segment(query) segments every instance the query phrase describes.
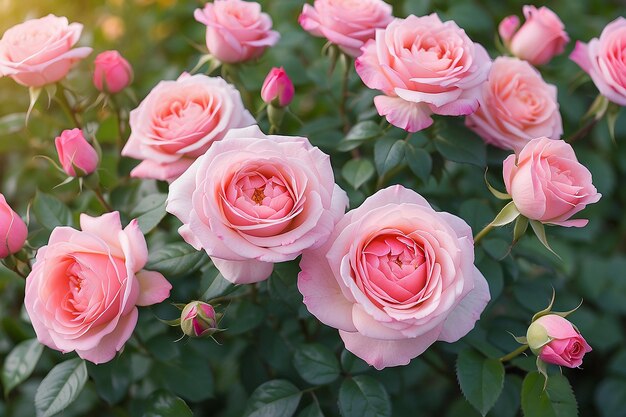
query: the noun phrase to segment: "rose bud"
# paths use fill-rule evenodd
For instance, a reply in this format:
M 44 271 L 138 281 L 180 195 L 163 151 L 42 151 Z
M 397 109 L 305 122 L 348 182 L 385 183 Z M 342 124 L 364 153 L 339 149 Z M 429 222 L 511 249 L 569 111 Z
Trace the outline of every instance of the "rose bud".
M 517 15 L 512 15 L 504 18 L 500 23 L 498 27 L 498 32 L 504 43 L 508 45 L 509 42 L 519 27 L 520 25 L 520 20 Z
M 517 57 L 525 60 L 534 65 L 542 65 L 547 63 L 555 56 L 562 53 L 566 45 L 569 41 L 569 37 L 564 30 L 564 25 L 558 16 L 551 10 L 546 7 L 542 7 L 538 9 L 534 6 L 527 5 L 522 9 L 526 20 L 520 29 L 512 36 L 508 45 L 511 53 Z
M 597 202 L 601 197 L 592 183 L 592 175 L 586 167 L 579 163 L 571 145 L 561 140 L 555 140 L 544 137 L 534 139 L 527 143 L 518 155 L 510 155 L 503 163 L 503 174 L 507 193 L 511 195 L 515 206 L 521 214 L 531 220 L 536 220 L 544 223 L 570 227 L 584 227 L 589 221 L 585 219 L 569 219 L 575 214 L 582 210 L 588 205 Z
M 4 196 L 0 193 L 0 258 L 4 258 L 19 251 L 23 247 L 27 237 L 28 232 L 27 227 L 21 218 L 7 203 Z
M 592 350 L 580 333 L 567 319 L 555 314 L 548 314 L 537 319 L 530 325 L 527 331 L 527 340 L 530 348 L 543 362 L 573 368 L 579 367 L 582 363 L 583 356 Z
M 93 77 L 93 82 L 95 86 L 99 91 L 103 91 L 111 93 L 116 93 L 124 89 L 131 83 L 133 76 L 132 68 L 126 59 L 123 58 L 118 51 L 113 50 L 100 53 L 96 58 L 94 62 L 95 66 Z
M 187 304 L 182 311 L 181 316 L 181 321 L 180 326 L 185 335 L 192 337 L 208 337 L 215 333 L 218 329 L 218 316 L 211 305 L 200 301 L 194 301 Z
M 289 105 L 293 98 L 294 94 L 294 87 L 292 82 L 285 71 L 282 67 L 278 68 L 274 67 L 268 74 L 263 84 L 261 91 L 261 96 L 264 102 L 268 104 L 273 104 L 279 107 L 285 107 Z
M 80 129 L 77 128 L 69 130 L 64 130 L 59 137 L 55 138 L 55 143 L 59 159 L 64 171 L 70 176 L 75 177 L 85 176 L 94 172 L 98 166 L 99 158 L 95 149 L 88 143 Z

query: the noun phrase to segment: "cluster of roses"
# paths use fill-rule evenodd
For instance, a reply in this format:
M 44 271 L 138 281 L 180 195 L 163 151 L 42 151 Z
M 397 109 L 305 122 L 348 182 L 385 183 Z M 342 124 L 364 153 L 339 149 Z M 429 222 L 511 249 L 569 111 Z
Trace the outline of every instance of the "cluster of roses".
M 275 263 L 301 258 L 298 287 L 310 312 L 324 323 L 338 329 L 347 349 L 379 369 L 408 363 L 437 340 L 453 342 L 470 332 L 490 299 L 488 283 L 474 264 L 474 241 L 470 227 L 460 217 L 434 210 L 420 194 L 398 185 L 377 192 L 347 214 L 347 194 L 336 185 L 329 157 L 302 137 L 265 135 L 245 108 L 238 90 L 222 78 L 183 73 L 176 81 L 161 81 L 130 115 L 131 135 L 121 154 L 141 160 L 130 176 L 170 182 L 167 210 L 183 222 L 178 233 L 197 250 L 205 250 L 225 278 L 239 285 L 268 279 Z M 523 59 L 499 57 L 493 63 L 482 46 L 472 41 L 454 21 L 442 22 L 436 14 L 421 17 L 393 18 L 390 6 L 380 0 L 316 0 L 313 6 L 305 5 L 299 21 L 304 29 L 333 43 L 355 60 L 356 71 L 367 87 L 383 92 L 373 100 L 378 112 L 392 124 L 413 133 L 433 124 L 432 115 L 466 115 L 467 125 L 491 144 L 518 152 L 504 161 L 504 181 L 518 213 L 535 222 L 582 227 L 587 221 L 569 218 L 599 198 L 588 170 L 578 162 L 570 145 L 558 139 L 563 131 L 554 87 L 546 83 L 531 64 L 543 64 L 563 49 L 568 39 L 557 16 L 546 8 L 525 7 L 526 23 L 517 31 L 518 18 L 507 18 L 500 26 L 500 34 L 512 53 Z M 143 270 L 148 255 L 145 240 L 134 221 L 122 230 L 117 212 L 95 218 L 81 215 L 82 232 L 64 226 L 54 230 L 48 245 L 38 250 L 36 263 L 26 281 L 26 307 L 40 342 L 64 352 L 75 350 L 81 357 L 97 363 L 111 360 L 131 335 L 137 320 L 137 307 L 167 299 L 171 286 L 160 273 Z M 74 47 L 82 26 L 54 16 L 28 21 L 7 31 L 0 42 L 0 73 L 35 88 L 63 79 L 74 61 L 83 58 L 92 50 Z M 206 44 L 212 57 L 222 63 L 239 63 L 257 58 L 280 38 L 258 3 L 238 0 L 216 0 L 195 12 L 196 20 L 206 25 Z M 578 46 L 571 57 L 592 76 L 601 93 L 616 104 L 626 104 L 625 62 L 617 52 L 626 42 L 626 21 L 621 18 L 607 26 L 600 38 Z M 544 318 L 548 336 L 532 346 L 547 351 L 544 360 L 576 367 L 589 347 L 569 323 Z M 68 175 L 87 174 L 95 170 L 98 159 L 77 129 L 80 145 L 63 147 L 63 135 L 56 141 L 61 161 Z M 27 228 L 2 198 L 2 256 L 17 252 L 26 240 Z M 131 79 L 130 67 L 116 55 L 115 65 L 96 65 L 94 84 L 110 94 L 122 90 Z M 261 92 L 265 101 L 284 108 L 293 99 L 293 86 L 281 69 L 269 74 Z M 195 304 L 182 312 L 187 334 L 203 335 L 206 323 L 215 326 L 215 310 Z

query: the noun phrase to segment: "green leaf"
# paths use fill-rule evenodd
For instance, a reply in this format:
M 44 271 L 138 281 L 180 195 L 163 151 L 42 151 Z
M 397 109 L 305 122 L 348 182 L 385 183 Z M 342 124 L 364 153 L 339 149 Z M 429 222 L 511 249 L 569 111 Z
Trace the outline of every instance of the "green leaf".
M 248 405 L 245 414 L 248 417 L 289 417 L 294 415 L 300 401 L 302 394 L 298 388 L 290 382 L 286 380 L 273 380 L 265 383 L 256 388 L 248 400 Z
M 152 194 L 145 197 L 140 201 L 130 214 L 130 218 L 136 218 L 142 233 L 146 234 L 156 227 L 166 215 L 165 207 L 167 198 L 167 194 L 162 194 Z
M 496 227 L 503 226 L 512 222 L 520 216 L 520 213 L 515 205 L 513 200 L 503 207 L 503 208 L 496 216 L 491 223 L 491 225 Z
M 378 123 L 369 120 L 358 123 L 352 127 L 346 136 L 345 140 L 350 141 L 362 141 L 375 138 L 382 134 L 382 130 Z
M 453 129 L 446 126 L 444 131 L 437 135 L 434 141 L 435 146 L 438 152 L 445 158 L 451 161 L 471 164 L 482 167 L 486 166 L 486 147 L 483 141 L 472 135 L 467 129 L 457 128 Z
M 184 346 L 180 349 L 180 353 L 172 352 L 173 356 L 171 359 L 165 360 L 168 354 L 166 351 L 162 361 L 157 364 L 157 374 L 161 379 L 161 383 L 171 391 L 177 395 L 189 401 L 196 402 L 202 401 L 212 397 L 214 394 L 214 380 L 212 371 L 206 357 L 202 354 L 193 349 L 193 345 L 189 344 Z M 174 341 L 172 336 L 169 339 L 164 341 L 164 346 L 173 345 Z M 148 347 L 152 350 L 151 343 L 148 343 Z
M 519 216 L 516 221 L 514 227 L 514 239 L 513 237 L 514 242 L 517 242 L 525 233 L 528 227 L 529 221 L 527 220 L 529 219 L 524 216 Z
M 55 366 L 42 381 L 37 389 L 35 396 L 35 405 L 38 416 L 49 417 L 63 410 L 76 399 L 82 390 L 87 380 L 87 369 L 85 363 L 82 359 L 76 358 L 61 363 Z
M 384 138 L 377 140 L 374 149 L 374 157 L 376 168 L 381 177 L 397 166 L 402 160 L 404 156 L 406 144 L 403 140 L 399 140 L 392 138 Z
M 413 135 L 409 140 L 406 147 L 405 159 L 410 169 L 422 182 L 426 182 L 428 179 L 432 170 L 433 162 L 430 153 L 421 147 L 416 146 Z
M 184 400 L 167 391 L 161 390 L 153 392 L 147 399 L 146 402 L 148 405 L 142 417 L 193 417 L 193 413 Z
M 344 380 L 339 391 L 339 409 L 343 417 L 391 417 L 392 413 L 392 406 L 387 392 L 382 384 L 374 378 L 364 375 L 360 375 L 353 378 Z
M 201 298 L 202 300 L 209 301 L 214 298 L 220 297 L 228 294 L 232 292 L 238 288 L 238 287 L 227 280 L 219 273 L 217 273 L 210 285 Z
M 59 226 L 72 226 L 72 214 L 69 208 L 62 202 L 55 197 L 51 195 L 38 191 L 35 196 L 32 207 L 33 213 L 39 224 L 48 230 L 52 230 Z
M 525 377 L 522 387 L 521 399 L 522 409 L 525 417 L 576 417 L 578 414 L 576 399 L 567 378 L 560 374 L 551 375 L 544 390 L 545 379 L 539 372 L 531 372 Z
M 101 397 L 110 405 L 116 404 L 122 400 L 126 394 L 131 383 L 131 375 L 128 370 L 131 366 L 129 354 L 119 354 L 110 362 L 97 365 L 89 363 L 87 366 L 89 375 L 95 382 L 97 394 Z
M 202 251 L 198 251 L 191 246 L 183 242 L 175 242 L 164 246 L 150 253 L 146 269 L 158 271 L 168 277 L 186 275 L 190 274 L 198 270 L 206 259 L 206 254 Z
M 503 388 L 505 372 L 502 363 L 497 359 L 487 358 L 472 349 L 468 349 L 460 352 L 457 359 L 457 376 L 462 392 L 470 404 L 484 416 L 493 407 L 501 393 Z
M 29 377 L 33 371 L 43 351 L 43 345 L 39 343 L 37 339 L 30 339 L 22 342 L 16 346 L 6 357 L 2 371 L 1 378 L 5 396 L 9 394 L 11 390 L 17 386 Z
M 297 417 L 324 417 L 324 415 L 318 403 L 317 402 L 313 402 L 313 403 L 304 409 L 299 413 L 298 413 Z
M 331 350 L 323 345 L 317 344 L 304 345 L 297 349 L 294 356 L 294 366 L 302 378 L 309 383 L 315 385 L 324 385 L 332 382 L 338 378 L 340 373 L 340 367 L 339 362 Z
M 375 167 L 369 159 L 354 159 L 347 162 L 342 169 L 342 175 L 346 180 L 354 189 L 358 189 L 375 175 Z

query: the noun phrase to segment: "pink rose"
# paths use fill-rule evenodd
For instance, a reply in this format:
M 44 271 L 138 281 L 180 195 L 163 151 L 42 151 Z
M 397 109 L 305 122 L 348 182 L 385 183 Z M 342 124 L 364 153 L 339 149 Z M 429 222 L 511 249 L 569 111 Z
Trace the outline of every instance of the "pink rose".
M 199 301 L 192 301 L 185 306 L 181 313 L 180 324 L 182 330 L 184 334 L 190 337 L 209 337 L 218 331 L 218 317 L 213 307 L 209 304 Z
M 161 81 L 130 115 L 131 136 L 122 151 L 122 155 L 143 160 L 130 174 L 134 177 L 172 181 L 182 174 L 193 162 L 199 156 L 205 153 L 214 142 L 221 140 L 230 129 L 249 126 L 257 122 L 244 107 L 239 92 L 231 85 L 219 77 L 214 78 L 203 75 L 191 75 L 184 73 L 175 81 Z
M 279 107 L 284 107 L 290 104 L 294 95 L 294 87 L 292 82 L 285 71 L 282 67 L 278 68 L 275 67 L 269 72 L 264 81 L 261 91 L 261 96 L 264 102 L 268 104 L 272 104 L 276 100 Z
M 562 53 L 569 40 L 568 36 L 564 29 L 564 25 L 558 16 L 551 10 L 544 6 L 538 9 L 534 6 L 530 5 L 523 6 L 523 13 L 526 21 L 517 32 L 511 35 L 510 42 L 503 35 L 503 39 L 507 45 L 511 53 L 517 57 L 527 61 L 534 65 L 542 65 L 548 63 L 553 57 Z
M 64 352 L 75 351 L 82 358 L 97 364 L 110 361 L 130 337 L 137 323 L 138 311 L 136 306 L 146 306 L 161 302 L 169 296 L 171 286 L 160 273 L 143 270 L 148 258 L 146 242 L 135 219 L 123 231 L 118 211 L 93 218 L 82 213 L 80 220 L 82 231 L 67 227 L 59 227 L 53 230 L 48 245 L 39 249 L 32 271 L 26 279 L 25 306 L 39 341 L 53 349 Z
M 4 259 L 10 255 L 19 252 L 24 245 L 28 234 L 27 226 L 21 218 L 7 203 L 4 196 L 0 193 L 0 259 Z
M 539 359 L 546 363 L 575 368 L 581 366 L 584 355 L 592 350 L 586 341 L 578 331 L 567 319 L 555 314 L 548 314 L 537 319 L 528 327 L 527 336 L 528 343 L 533 352 L 538 355 Z
M 239 0 L 216 0 L 212 3 L 207 3 L 203 9 L 196 9 L 194 13 L 195 20 L 206 25 L 206 44 L 210 53 L 220 61 L 227 63 L 236 63 L 255 59 L 262 55 L 266 48 L 275 45 L 280 38 L 279 33 L 272 30 L 272 21 L 269 15 L 261 12 L 261 5 L 256 2 L 250 2 Z
M 520 21 L 519 17 L 515 15 L 511 15 L 504 18 L 500 23 L 498 27 L 498 32 L 504 43 L 508 44 L 511 39 L 519 27 L 520 25 Z
M 100 91 L 105 91 L 111 93 L 116 93 L 126 88 L 132 80 L 133 76 L 132 68 L 126 59 L 123 58 L 118 51 L 112 50 L 99 53 L 94 62 L 95 66 L 93 77 L 94 86 Z
M 273 263 L 294 260 L 303 250 L 323 244 L 333 229 L 335 223 L 343 214 L 347 205 L 347 196 L 335 183 L 329 157 L 302 137 L 265 136 L 257 126 L 231 130 L 222 141 L 217 142 L 178 179 L 171 184 L 166 210 L 184 222 L 179 232 L 186 242 L 199 250 L 204 249 L 225 278 L 238 284 L 258 282 L 265 279 L 272 273 Z
M 49 15 L 38 19 L 33 19 L 17 25 L 7 30 L 0 40 L 0 76 L 9 76 L 22 85 L 30 87 L 38 87 L 59 81 L 65 77 L 74 63 L 84 58 L 91 53 L 92 48 L 87 47 L 71 48 L 78 42 L 83 26 L 77 23 L 68 24 L 68 18 Z
M 569 57 L 589 74 L 601 94 L 611 101 L 621 106 L 626 106 L 626 64 L 624 48 L 626 41 L 626 18 L 619 17 L 604 28 L 599 38 L 593 38 L 588 44 L 578 41 L 574 50 Z
M 305 30 L 318 37 L 325 37 L 330 42 L 339 46 L 343 52 L 353 57 L 361 55 L 361 48 L 365 42 L 375 37 L 376 29 L 384 29 L 392 20 L 392 6 L 381 0 L 315 0 L 313 6 L 305 4 L 299 18 L 299 23 Z
M 413 191 L 398 185 L 378 191 L 359 207 L 347 213 L 339 222 L 325 245 L 319 249 L 304 251 L 300 265 L 302 271 L 298 277 L 298 286 L 308 310 L 325 324 L 338 329 L 347 349 L 377 369 L 408 364 L 411 359 L 419 355 L 437 340 L 453 342 L 467 334 L 473 327 L 490 299 L 488 284 L 474 264 L 474 246 L 470 227 L 461 219 L 448 213 L 435 211 L 422 196 Z
M 98 166 L 99 158 L 96 151 L 87 141 L 84 137 L 82 131 L 77 128 L 69 130 L 64 130 L 59 137 L 55 138 L 55 144 L 59 159 L 64 171 L 70 176 L 75 177 L 87 175 L 93 173 Z
M 482 83 L 486 81 L 491 61 L 485 49 L 480 45 L 471 41 L 464 31 L 452 21 L 442 23 L 437 14 L 422 17 L 410 16 L 405 19 L 396 19 L 385 29 L 377 29 L 375 40 L 368 41 L 362 49 L 363 53 L 356 61 L 356 69 L 363 82 L 370 88 L 380 90 L 385 94 L 375 97 L 374 102 L 380 115 L 384 115 L 391 124 L 413 133 L 426 128 L 433 123 L 431 114 L 450 115 L 465 115 L 473 113 L 477 107 Z
M 517 156 L 512 154 L 503 161 L 503 174 L 507 192 L 511 195 L 514 203 L 521 214 L 532 220 L 568 227 L 583 227 L 589 222 L 585 219 L 567 220 L 572 216 L 582 210 L 589 204 L 596 203 L 601 197 L 592 183 L 592 176 L 585 166 L 579 163 L 571 146 L 562 140 L 553 140 L 544 137 L 530 140 Z
M 483 84 L 481 97 L 479 98 L 480 106 L 477 111 L 466 118 L 466 125 L 477 133 L 488 143 L 504 149 L 509 149 L 519 152 L 528 141 L 535 138 L 544 136 L 552 139 L 559 139 L 563 132 L 556 87 L 545 82 L 538 71 L 527 62 L 515 58 L 505 57 L 499 57 L 494 62 L 491 68 L 488 81 Z

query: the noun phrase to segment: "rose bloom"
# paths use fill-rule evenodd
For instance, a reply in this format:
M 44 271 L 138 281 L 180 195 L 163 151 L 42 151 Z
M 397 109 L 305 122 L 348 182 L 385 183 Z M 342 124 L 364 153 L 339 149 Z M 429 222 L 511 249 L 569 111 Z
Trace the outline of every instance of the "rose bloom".
M 94 86 L 100 91 L 105 91 L 111 93 L 118 93 L 127 87 L 133 79 L 133 72 L 132 68 L 126 59 L 124 59 L 118 51 L 113 50 L 99 53 L 94 62 L 95 66 L 93 77 Z
M 248 128 L 231 130 L 222 141 L 217 142 L 178 179 L 171 184 L 166 209 L 184 222 L 179 232 L 186 242 L 199 250 L 204 249 L 225 278 L 236 284 L 257 282 L 265 279 L 272 273 L 273 263 L 293 260 L 305 249 L 323 244 L 330 234 L 336 221 L 342 216 L 347 205 L 347 196 L 335 183 L 329 157 L 311 144 L 305 137 L 265 136 L 256 125 Z
M 534 353 L 538 355 L 539 359 L 547 363 L 574 368 L 579 367 L 582 363 L 584 355 L 592 350 L 584 338 L 572 324 L 567 319 L 555 314 L 550 314 L 537 318 L 529 327 L 527 333 L 527 339 L 530 346 Z
M 305 30 L 318 37 L 324 37 L 330 42 L 339 46 L 343 52 L 353 57 L 361 55 L 361 48 L 365 42 L 375 37 L 376 29 L 385 28 L 393 19 L 391 6 L 381 0 L 315 0 L 313 6 L 305 4 L 299 18 L 299 23 Z
M 422 196 L 413 191 L 398 185 L 378 191 L 359 207 L 347 213 L 339 222 L 325 245 L 318 249 L 304 252 L 300 263 L 301 271 L 298 277 L 298 286 L 308 310 L 322 322 L 338 329 L 347 349 L 377 369 L 407 364 L 437 340 L 449 342 L 457 341 L 471 330 L 490 299 L 488 284 L 474 264 L 474 246 L 470 227 L 461 219 L 448 213 L 435 211 Z
M 0 259 L 4 259 L 10 255 L 19 252 L 25 244 L 28 234 L 27 226 L 21 218 L 8 204 L 4 196 L 0 193 Z
M 511 36 L 510 40 L 503 38 L 511 53 L 517 57 L 525 60 L 534 65 L 540 65 L 548 63 L 553 57 L 562 53 L 569 40 L 562 21 L 553 11 L 544 6 L 538 9 L 534 6 L 530 5 L 523 6 L 523 13 L 526 20 L 519 30 L 513 34 L 506 33 L 507 36 Z
M 95 149 L 85 139 L 81 129 L 76 128 L 69 130 L 64 130 L 59 137 L 55 138 L 55 146 L 58 154 L 59 160 L 66 174 L 73 177 L 88 175 L 94 172 L 98 168 L 99 157 Z
M 538 71 L 527 62 L 515 58 L 505 57 L 499 57 L 494 62 L 491 68 L 488 81 L 482 85 L 482 94 L 479 99 L 480 105 L 476 112 L 466 117 L 466 125 L 477 133 L 488 143 L 504 149 L 509 149 L 519 152 L 529 140 L 539 137 L 547 137 L 553 139 L 559 139 L 563 131 L 557 96 L 557 90 L 555 86 L 545 82 Z
M 280 38 L 279 33 L 272 30 L 272 21 L 269 15 L 261 12 L 261 7 L 260 3 L 237 0 L 215 0 L 214 2 L 205 4 L 204 9 L 196 9 L 194 13 L 195 20 L 206 25 L 206 44 L 210 53 L 220 61 L 228 63 L 236 63 L 255 59 L 262 55 L 266 48 L 275 45 Z
M 280 107 L 288 106 L 292 100 L 295 92 L 293 83 L 285 71 L 282 67 L 278 68 L 274 67 L 269 72 L 264 81 L 261 91 L 261 96 L 264 102 L 268 104 L 276 104 Z
M 72 48 L 78 41 L 84 26 L 78 23 L 69 24 L 67 18 L 55 16 L 51 14 L 45 17 L 26 21 L 7 30 L 0 40 L 0 76 L 9 76 L 22 85 L 30 87 L 38 87 L 59 81 L 65 77 L 74 63 L 84 58 L 91 53 L 92 48 L 86 47 Z
M 205 153 L 214 142 L 221 140 L 230 129 L 253 125 L 256 121 L 244 107 L 239 92 L 231 85 L 221 78 L 208 77 L 200 74 L 192 76 L 184 72 L 176 81 L 161 81 L 136 108 L 130 112 L 131 136 L 122 151 L 122 155 L 143 160 L 130 174 L 134 177 L 172 181 L 182 174 L 193 162 L 199 156 Z
M 385 94 L 375 97 L 374 102 L 380 115 L 384 115 L 391 124 L 413 133 L 426 128 L 433 123 L 431 114 L 450 115 L 465 115 L 473 113 L 477 109 L 481 85 L 487 78 L 491 61 L 485 49 L 480 45 L 471 41 L 462 29 L 453 21 L 442 22 L 436 14 L 421 17 L 409 16 L 405 19 L 396 19 L 385 29 L 377 30 L 375 40 L 369 40 L 362 49 L 363 53 L 356 61 L 356 69 L 363 82 L 370 88 L 380 90 Z
M 592 183 L 592 176 L 586 167 L 579 163 L 570 144 L 560 140 L 553 140 L 544 137 L 530 140 L 518 155 L 510 155 L 503 163 L 503 174 L 507 192 L 511 195 L 514 203 L 521 214 L 530 219 L 546 223 L 569 227 L 583 227 L 589 222 L 585 219 L 568 220 L 575 214 L 584 209 L 587 205 L 598 202 L 601 197 Z
M 583 70 L 589 74 L 601 94 L 611 101 L 621 106 L 626 106 L 626 18 L 619 17 L 604 28 L 599 38 L 592 39 L 588 44 L 578 41 L 574 50 L 570 55 L 570 59 L 577 63 Z
M 50 348 L 64 352 L 75 351 L 82 358 L 97 364 L 110 361 L 130 337 L 137 323 L 138 311 L 136 306 L 146 306 L 161 302 L 168 298 L 171 286 L 160 273 L 143 270 L 148 258 L 146 242 L 135 219 L 123 231 L 118 211 L 93 218 L 82 213 L 80 220 L 82 231 L 67 227 L 57 227 L 51 234 L 48 245 L 39 249 L 32 271 L 26 279 L 25 306 L 39 341 Z

